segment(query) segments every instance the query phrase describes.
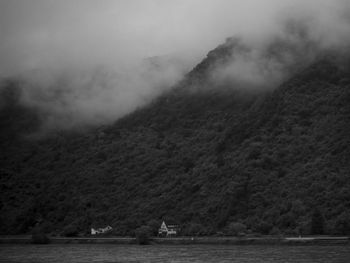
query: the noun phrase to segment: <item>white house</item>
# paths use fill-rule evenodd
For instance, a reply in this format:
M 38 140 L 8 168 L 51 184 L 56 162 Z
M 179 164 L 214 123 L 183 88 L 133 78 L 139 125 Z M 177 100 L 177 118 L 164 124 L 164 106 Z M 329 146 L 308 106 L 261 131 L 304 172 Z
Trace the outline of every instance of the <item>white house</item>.
M 158 234 L 161 236 L 173 236 L 177 235 L 177 231 L 178 227 L 177 225 L 169 225 L 167 226 L 164 221 L 163 221 L 159 229 Z
M 107 227 L 103 228 L 99 228 L 97 229 L 91 228 L 91 235 L 103 234 L 108 232 L 112 230 L 113 229 L 112 227 L 108 225 Z

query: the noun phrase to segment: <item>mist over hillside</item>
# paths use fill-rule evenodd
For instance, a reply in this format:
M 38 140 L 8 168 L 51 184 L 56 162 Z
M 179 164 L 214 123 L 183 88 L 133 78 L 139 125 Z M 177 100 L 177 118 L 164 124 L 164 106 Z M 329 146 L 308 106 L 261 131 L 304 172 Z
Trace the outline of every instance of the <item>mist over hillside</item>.
M 159 0 L 121 2 L 107 1 L 102 6 L 90 1 L 70 3 L 65 1 L 61 3 L 49 3 L 39 0 L 27 2 L 4 1 L 1 5 L 2 40 L 4 44 L 0 47 L 0 78 L 17 81 L 20 94 L 19 102 L 24 106 L 37 109 L 41 114 L 40 118 L 42 122 L 41 132 L 63 130 L 108 124 L 145 105 L 183 79 L 185 74 L 202 60 L 205 54 L 224 39 L 230 37 L 226 43 L 231 49 L 224 47 L 226 54 L 218 60 L 209 53 L 208 66 L 200 64 L 210 82 L 199 77 L 203 84 L 213 89 L 219 86 L 258 88 L 271 88 L 276 87 L 300 69 L 305 67 L 326 50 L 349 50 L 349 1 L 279 1 L 275 0 L 255 1 L 201 1 L 197 0 L 172 2 Z M 204 85 L 198 84 L 196 88 L 202 89 Z M 143 10 L 145 15 L 136 10 Z
M 349 186 L 350 127 L 349 123 L 350 75 L 349 58 L 334 53 L 321 56 L 312 64 L 300 70 L 275 89 L 266 89 L 230 87 L 226 84 L 215 89 L 199 89 L 198 85 L 212 78 L 203 73 L 214 63 L 225 61 L 226 54 L 230 54 L 232 39 L 212 51 L 187 77 L 183 82 L 149 104 L 122 118 L 113 124 L 89 131 L 60 133 L 38 140 L 29 140 L 14 134 L 21 127 L 30 127 L 24 122 L 22 126 L 13 126 L 13 134 L 2 127 L 1 153 L 1 233 L 27 233 L 38 221 L 47 232 L 62 234 L 71 229 L 80 234 L 87 233 L 91 225 L 113 225 L 117 235 L 133 235 L 135 229 L 142 225 L 153 225 L 163 220 L 171 221 L 181 225 L 183 235 L 210 235 L 220 232 L 229 233 L 229 224 L 239 222 L 255 233 L 313 234 L 312 217 L 316 210 L 324 219 L 323 233 L 334 234 L 349 234 L 350 203 L 348 193 Z M 28 120 L 19 107 L 8 106 L 15 114 L 11 120 L 16 124 L 16 116 Z
M 180 225 L 183 236 L 232 234 L 232 225 L 243 225 L 245 233 L 284 235 L 330 234 L 350 235 L 350 102 L 349 1 L 234 1 L 157 1 L 107 1 L 103 6 L 89 0 L 82 10 L 81 3 L 34 1 L 30 6 L 22 2 L 1 2 L 0 30 L 4 32 L 4 44 L 0 46 L 0 72 L 2 77 L 0 87 L 0 234 L 29 234 L 35 226 L 40 226 L 44 232 L 59 235 L 87 235 L 91 226 L 113 225 L 115 235 L 133 235 L 136 228 L 146 224 L 152 228 L 164 220 Z M 43 12 L 36 13 L 39 6 Z

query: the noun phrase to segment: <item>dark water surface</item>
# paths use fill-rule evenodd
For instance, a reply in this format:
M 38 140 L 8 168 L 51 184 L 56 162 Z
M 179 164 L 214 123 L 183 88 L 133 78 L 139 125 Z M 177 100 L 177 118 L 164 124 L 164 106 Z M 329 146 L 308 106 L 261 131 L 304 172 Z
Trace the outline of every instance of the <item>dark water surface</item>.
M 167 245 L 142 246 L 132 245 L 80 244 L 68 244 L 64 245 L 0 245 L 0 262 L 13 263 L 13 262 L 46 263 L 52 262 L 57 263 L 83 262 L 106 263 L 131 262 L 169 262 L 173 263 L 192 262 L 212 262 L 216 263 L 229 262 L 245 263 L 246 262 L 257 262 L 272 263 L 276 262 L 291 263 L 315 262 L 328 263 L 350 263 L 350 246 L 248 246 L 202 245 L 171 246 Z

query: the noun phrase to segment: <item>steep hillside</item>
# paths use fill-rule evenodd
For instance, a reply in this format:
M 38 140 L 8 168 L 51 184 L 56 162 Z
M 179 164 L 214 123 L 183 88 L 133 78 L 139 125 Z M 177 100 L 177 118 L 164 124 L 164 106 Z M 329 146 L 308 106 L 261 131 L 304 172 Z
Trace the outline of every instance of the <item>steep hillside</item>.
M 298 73 L 275 90 L 239 89 L 229 86 L 194 90 L 189 87 L 205 82 L 207 69 L 227 55 L 219 54 L 226 46 L 221 46 L 193 70 L 182 83 L 147 106 L 132 113 L 112 125 L 81 133 L 67 132 L 36 140 L 19 136 L 0 141 L 3 149 L 0 158 L 1 176 L 0 233 L 26 233 L 39 221 L 47 231 L 59 233 L 68 227 L 75 228 L 82 233 L 86 233 L 91 225 L 102 225 L 109 224 L 115 228 L 115 234 L 130 235 L 139 225 L 159 223 L 162 219 L 174 221 L 181 225 L 183 234 L 212 234 L 224 230 L 231 222 L 242 222 L 252 231 L 266 234 L 271 232 L 298 233 L 308 234 L 311 230 L 311 219 L 315 209 L 320 211 L 326 222 L 326 233 L 350 235 L 350 71 L 346 64 L 330 57 L 324 57 Z M 10 117 L 2 112 L 2 136 L 9 135 L 3 123 Z M 16 120 L 12 120 L 10 127 L 15 127 Z

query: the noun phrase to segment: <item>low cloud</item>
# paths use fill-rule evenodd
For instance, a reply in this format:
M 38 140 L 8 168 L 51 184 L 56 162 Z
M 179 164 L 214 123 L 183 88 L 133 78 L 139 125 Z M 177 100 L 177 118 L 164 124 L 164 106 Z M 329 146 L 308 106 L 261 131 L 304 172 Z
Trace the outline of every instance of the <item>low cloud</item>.
M 350 33 L 350 3 L 346 0 L 263 0 L 174 0 L 107 0 L 103 1 L 81 0 L 70 1 L 30 0 L 5 0 L 0 2 L 0 32 L 2 41 L 0 47 L 0 77 L 20 79 L 22 94 L 21 103 L 41 109 L 45 128 L 53 129 L 109 123 L 145 104 L 175 84 L 211 50 L 228 37 L 234 36 L 225 44 L 244 47 L 238 52 L 234 49 L 229 60 L 215 68 L 211 73 L 211 80 L 218 83 L 237 83 L 241 85 L 259 87 L 276 86 L 295 70 L 313 60 L 321 50 L 341 50 L 348 46 Z
M 144 61 L 140 64 L 132 67 L 115 70 L 101 66 L 96 68 L 83 70 L 71 69 L 67 71 L 60 70 L 58 75 L 56 71 L 44 70 L 33 71 L 18 78 L 21 79 L 20 86 L 22 93 L 21 102 L 26 105 L 40 109 L 41 117 L 44 121 L 43 128 L 46 130 L 63 128 L 68 129 L 86 125 L 99 125 L 109 123 L 132 111 L 137 107 L 140 107 L 148 103 L 158 94 L 168 89 L 178 81 L 179 81 L 184 73 L 181 71 L 183 64 L 179 65 L 174 62 L 169 62 L 163 58 L 158 62 L 159 58 L 151 58 Z

